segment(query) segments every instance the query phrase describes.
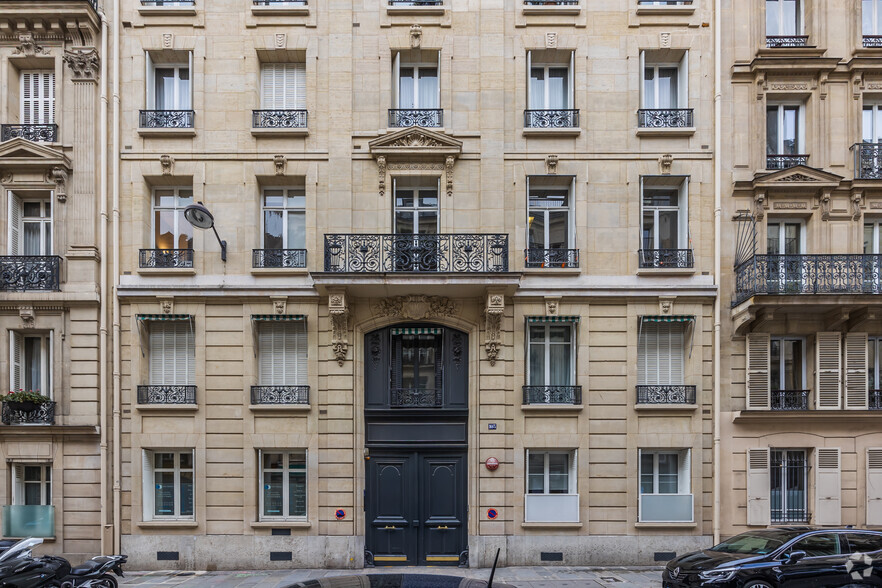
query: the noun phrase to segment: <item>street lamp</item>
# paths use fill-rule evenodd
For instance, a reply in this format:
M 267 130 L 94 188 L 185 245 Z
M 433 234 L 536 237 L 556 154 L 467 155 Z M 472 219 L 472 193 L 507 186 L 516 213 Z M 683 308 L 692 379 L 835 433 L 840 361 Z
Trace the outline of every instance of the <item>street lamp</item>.
M 226 246 L 227 244 L 225 240 L 221 240 L 215 228 L 213 216 L 201 201 L 196 204 L 189 205 L 184 210 L 184 218 L 193 226 L 200 229 L 212 228 L 221 248 L 221 257 L 223 262 L 226 262 Z

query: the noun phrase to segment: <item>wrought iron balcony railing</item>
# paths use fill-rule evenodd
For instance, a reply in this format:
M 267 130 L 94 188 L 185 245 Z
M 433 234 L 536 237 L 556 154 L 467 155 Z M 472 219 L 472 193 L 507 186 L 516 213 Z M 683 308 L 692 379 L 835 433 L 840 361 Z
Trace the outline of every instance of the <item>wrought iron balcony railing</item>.
M 809 409 L 809 390 L 773 390 L 771 393 L 771 410 L 776 411 L 804 411 Z
M 251 386 L 251 405 L 258 405 L 265 404 L 272 405 L 309 405 L 309 386 Z
M 766 156 L 766 169 L 771 170 L 781 170 L 786 169 L 800 165 L 807 165 L 807 162 L 809 155 L 801 154 L 770 154 Z
M 140 255 L 139 264 L 141 268 L 193 268 L 194 249 L 140 249 Z
M 258 6 L 296 6 L 303 7 L 308 5 L 307 0 L 253 0 L 253 5 Z
M 882 390 L 878 389 L 869 389 L 868 392 L 868 410 L 882 410 Z
M 177 6 L 185 6 L 190 7 L 194 6 L 195 2 L 194 0 L 141 0 L 142 7 L 143 6 L 172 7 Z
M 882 35 L 864 35 L 862 40 L 862 44 L 864 48 L 882 48 Z
M 772 507 L 770 510 L 770 521 L 772 524 L 785 523 L 808 523 L 811 519 L 811 513 L 804 508 L 796 508 L 784 509 Z M 790 479 L 794 479 L 799 480 L 798 474 L 794 473 Z
M 443 127 L 443 109 L 389 109 L 389 127 Z
M 443 0 L 389 0 L 389 6 L 439 6 L 443 5 Z
M 0 291 L 60 291 L 60 271 L 62 258 L 58 256 L 0 256 Z
M 194 128 L 194 110 L 140 110 L 139 124 L 141 128 Z
M 637 393 L 637 404 L 673 404 L 694 405 L 696 402 L 696 386 L 680 385 L 639 385 L 636 387 Z
M 735 268 L 736 286 L 734 304 L 738 304 L 756 294 L 787 295 L 830 294 L 882 294 L 882 254 L 853 254 L 801 255 L 757 255 Z
M 139 385 L 137 388 L 137 398 L 138 404 L 181 404 L 192 405 L 196 404 L 196 385 Z
M 395 408 L 437 408 L 443 405 L 442 389 L 421 389 L 399 388 L 392 388 L 391 393 L 390 407 Z
M 550 129 L 558 129 L 579 128 L 579 109 L 551 109 L 537 110 L 524 110 L 524 124 L 525 128 Z
M 55 421 L 56 402 L 41 403 L 21 402 L 4 402 L 2 404 L 2 414 L 0 414 L 0 421 L 5 425 L 19 425 L 30 424 L 53 425 Z
M 554 248 L 550 249 L 530 248 L 525 250 L 525 266 L 528 268 L 579 268 L 579 249 L 570 249 Z
M 307 260 L 307 249 L 253 249 L 253 268 L 305 268 Z
M 882 143 L 859 143 L 852 146 L 852 150 L 854 154 L 854 171 L 856 179 L 875 180 L 882 179 Z
M 307 110 L 253 110 L 253 128 L 270 128 L 293 129 L 307 129 L 307 124 L 308 114 Z
M 686 269 L 694 267 L 694 259 L 693 250 L 689 249 L 642 249 L 638 251 L 640 268 L 663 268 Z
M 0 126 L 0 141 L 6 141 L 15 138 L 22 138 L 34 142 L 43 142 L 50 143 L 58 141 L 58 125 L 54 124 L 4 124 Z
M 326 272 L 375 273 L 401 272 L 406 273 L 493 273 L 509 271 L 508 254 L 508 234 L 443 234 L 429 235 L 397 234 L 325 234 L 324 267 Z
M 547 5 L 558 5 L 573 6 L 578 5 L 580 0 L 524 0 L 524 5 L 532 6 Z
M 640 109 L 638 112 L 638 126 L 641 128 L 690 128 L 694 126 L 693 117 L 693 109 Z
M 808 47 L 808 35 L 795 35 L 781 36 L 778 35 L 774 36 L 766 36 L 766 44 L 767 48 L 789 48 Z
M 575 405 L 580 405 L 582 402 L 582 391 L 581 386 L 575 386 L 568 385 L 564 386 L 523 386 L 523 404 L 528 405 L 548 405 L 552 404 Z

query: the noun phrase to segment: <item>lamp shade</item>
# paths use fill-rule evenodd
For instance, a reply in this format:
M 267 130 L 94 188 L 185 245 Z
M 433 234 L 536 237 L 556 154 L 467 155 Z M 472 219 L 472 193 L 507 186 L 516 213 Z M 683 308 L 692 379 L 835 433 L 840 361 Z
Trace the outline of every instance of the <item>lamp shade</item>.
M 213 215 L 201 203 L 187 206 L 184 211 L 184 218 L 195 227 L 202 229 L 208 229 L 213 227 L 214 223 Z

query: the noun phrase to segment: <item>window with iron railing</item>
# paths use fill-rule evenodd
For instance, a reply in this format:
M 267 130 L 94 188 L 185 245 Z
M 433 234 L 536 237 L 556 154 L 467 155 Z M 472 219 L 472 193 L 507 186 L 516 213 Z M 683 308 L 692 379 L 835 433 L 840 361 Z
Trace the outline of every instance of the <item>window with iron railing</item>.
M 809 517 L 807 509 L 807 479 L 808 467 L 805 450 L 773 449 L 770 452 L 770 505 L 771 523 L 809 522 Z

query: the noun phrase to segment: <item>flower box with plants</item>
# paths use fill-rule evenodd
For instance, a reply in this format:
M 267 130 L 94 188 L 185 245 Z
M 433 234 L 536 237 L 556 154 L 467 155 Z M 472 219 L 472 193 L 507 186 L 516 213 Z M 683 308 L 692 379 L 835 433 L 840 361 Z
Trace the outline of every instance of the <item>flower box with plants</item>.
M 41 405 L 49 404 L 53 401 L 50 398 L 39 393 L 39 391 L 31 390 L 27 391 L 23 390 L 17 391 L 9 391 L 6 396 L 1 401 L 6 403 L 11 410 L 25 412 L 31 412 L 39 409 Z

